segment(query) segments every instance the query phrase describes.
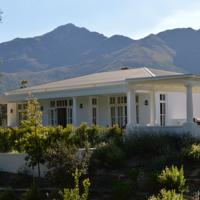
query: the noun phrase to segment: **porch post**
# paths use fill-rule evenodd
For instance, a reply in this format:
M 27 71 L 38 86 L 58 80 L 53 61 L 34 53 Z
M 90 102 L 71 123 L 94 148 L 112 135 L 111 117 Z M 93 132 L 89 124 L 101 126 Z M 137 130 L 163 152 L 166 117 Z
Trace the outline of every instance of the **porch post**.
M 127 93 L 127 113 L 128 121 L 128 125 L 132 125 L 135 126 L 136 124 L 136 101 L 135 97 L 136 98 L 134 89 L 129 89 L 129 91 Z
M 186 89 L 186 109 L 187 119 L 187 123 L 189 124 L 193 123 L 193 101 L 192 86 L 194 86 L 190 83 L 189 83 L 185 85 Z
M 156 110 L 155 101 L 155 91 L 153 91 L 155 90 L 151 91 L 150 96 L 150 125 L 153 126 L 155 125 L 155 121 L 156 117 L 155 115 L 156 113 L 155 108 Z
M 76 126 L 77 126 L 77 97 L 73 97 L 73 125 Z

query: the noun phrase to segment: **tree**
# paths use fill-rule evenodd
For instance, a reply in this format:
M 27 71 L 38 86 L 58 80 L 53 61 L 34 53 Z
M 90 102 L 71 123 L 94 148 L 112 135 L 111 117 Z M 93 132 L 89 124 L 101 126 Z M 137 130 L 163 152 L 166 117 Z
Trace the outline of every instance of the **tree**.
M 28 81 L 26 80 L 22 80 L 21 83 L 20 88 L 22 89 L 27 87 Z
M 87 172 L 88 168 L 88 164 L 90 156 L 90 152 L 86 149 L 85 151 L 81 152 L 74 146 L 70 146 L 66 144 L 63 140 L 62 142 L 56 142 L 46 149 L 45 159 L 47 166 L 48 170 L 47 175 L 51 181 L 52 181 L 58 185 L 62 186 L 66 184 L 66 180 L 67 181 L 71 180 L 71 175 L 77 168 L 79 172 L 80 172 L 85 175 Z
M 24 145 L 25 150 L 28 155 L 25 159 L 29 162 L 29 166 L 31 166 L 34 168 L 37 164 L 38 168 L 38 175 L 40 178 L 40 164 L 45 162 L 44 161 L 43 154 L 44 154 L 45 148 L 45 139 L 43 135 L 41 134 L 42 130 L 42 113 L 40 109 L 40 105 L 38 101 L 30 95 L 27 105 L 27 107 L 25 113 L 25 120 L 22 121 L 22 127 L 27 128 L 25 129 L 30 130 L 30 133 L 25 136 L 25 140 Z

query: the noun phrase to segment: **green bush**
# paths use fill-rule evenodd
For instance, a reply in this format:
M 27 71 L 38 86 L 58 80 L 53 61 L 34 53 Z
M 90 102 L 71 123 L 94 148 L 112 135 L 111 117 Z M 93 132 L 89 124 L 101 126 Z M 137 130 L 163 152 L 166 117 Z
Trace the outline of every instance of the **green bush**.
M 103 138 L 105 134 L 103 133 L 105 132 L 104 129 L 100 128 L 99 127 L 94 125 L 95 126 L 93 126 L 89 128 L 88 128 L 87 132 L 88 136 L 88 141 L 91 147 L 94 147 L 103 141 Z
M 83 183 L 82 183 L 84 190 L 82 194 L 81 194 L 80 190 L 79 186 L 80 188 L 79 180 L 81 176 L 81 172 L 80 172 L 76 169 L 75 173 L 73 174 L 74 180 L 74 188 L 70 189 L 71 188 L 65 188 L 62 194 L 63 198 L 63 200 L 88 200 L 90 184 L 90 182 L 88 178 L 83 180 Z
M 184 154 L 187 159 L 195 161 L 199 161 L 200 159 L 200 144 L 193 144 L 183 150 Z
M 129 177 L 132 181 L 136 183 L 140 174 L 140 169 L 139 169 L 134 168 L 130 169 L 128 173 Z
M 183 166 L 179 169 L 175 166 L 173 166 L 169 168 L 167 167 L 165 168 L 158 177 L 158 180 L 163 188 L 166 188 L 168 190 L 174 190 L 179 193 L 183 193 L 187 191 L 186 178 L 185 180 Z
M 79 157 L 80 153 L 78 150 L 75 146 L 67 146 L 67 144 L 63 142 L 57 142 L 52 146 L 47 148 L 47 150 L 45 154 L 45 159 L 48 169 L 47 176 L 52 182 L 62 186 L 68 181 L 72 180 L 71 174 L 77 169 L 82 173 L 86 173 L 88 168 L 88 165 L 90 154 L 91 153 L 85 150 L 83 154 Z
M 7 189 L 3 192 L 0 193 L 0 200 L 15 200 L 16 199 L 14 191 L 10 188 Z
M 11 142 L 10 141 L 10 137 L 11 133 L 9 129 L 5 129 L 1 128 L 0 131 L 0 151 L 3 152 L 7 152 L 12 150 Z
M 41 198 L 39 190 L 35 183 L 34 183 L 28 191 L 23 194 L 21 199 L 24 200 L 41 200 Z
M 154 133 L 150 134 L 140 133 L 142 134 L 135 134 L 127 136 L 125 140 L 124 149 L 129 157 L 134 156 L 160 156 L 167 155 L 172 153 L 180 152 L 184 145 L 185 146 L 192 141 L 191 137 L 187 135 L 167 134 L 158 134 Z
M 120 181 L 115 183 L 114 184 L 112 188 L 112 199 L 115 200 L 125 200 L 130 199 L 128 198 L 132 195 L 131 194 L 132 189 L 130 183 Z
M 168 191 L 164 189 L 163 188 L 157 196 L 152 196 L 147 200 L 185 200 L 183 196 L 183 194 L 179 194 L 175 192 L 177 191 L 173 190 L 170 190 Z
M 93 154 L 92 153 L 92 158 L 91 165 L 95 165 L 102 166 L 108 168 L 116 169 L 122 167 L 126 158 L 126 156 L 124 152 L 120 147 L 113 143 L 109 144 L 108 144 L 101 146 L 95 150 Z
M 105 140 L 108 141 L 116 143 L 116 144 L 120 144 L 122 142 L 123 138 L 124 131 L 117 125 L 114 125 L 114 126 L 107 128 L 105 133 L 106 137 Z

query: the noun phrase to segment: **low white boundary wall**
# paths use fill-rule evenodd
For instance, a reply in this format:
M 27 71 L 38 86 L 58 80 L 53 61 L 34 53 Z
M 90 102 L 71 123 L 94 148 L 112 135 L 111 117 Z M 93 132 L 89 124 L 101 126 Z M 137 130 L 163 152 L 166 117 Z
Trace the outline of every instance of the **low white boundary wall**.
M 150 133 L 151 134 L 175 134 L 180 135 L 187 134 L 191 134 L 193 137 L 200 138 L 200 126 L 199 126 L 195 123 L 186 123 L 181 126 L 163 126 L 165 127 L 157 126 L 138 126 L 128 125 L 126 130 L 127 132 L 127 134 L 146 134 Z
M 25 172 L 30 175 L 37 176 L 38 176 L 38 171 L 36 166 L 34 169 L 34 170 L 30 167 L 27 166 L 26 163 L 25 157 L 28 156 L 24 153 L 0 153 L 0 171 L 14 173 L 23 173 Z M 43 176 L 46 174 L 47 170 L 47 168 L 43 165 L 41 165 L 41 176 Z
M 27 155 L 28 154 L 22 153 L 0 153 L 0 171 L 4 172 L 17 173 L 24 173 L 35 176 L 38 176 L 38 169 L 36 165 L 34 169 L 31 169 L 33 168 L 27 166 L 27 162 L 25 159 Z M 47 172 L 48 168 L 44 165 L 40 165 L 41 175 L 41 177 L 44 177 Z M 83 148 L 81 149 L 79 149 L 76 156 L 79 158 L 77 159 L 82 159 L 83 155 L 84 155 L 85 149 Z M 90 152 L 94 151 L 95 148 L 90 148 Z

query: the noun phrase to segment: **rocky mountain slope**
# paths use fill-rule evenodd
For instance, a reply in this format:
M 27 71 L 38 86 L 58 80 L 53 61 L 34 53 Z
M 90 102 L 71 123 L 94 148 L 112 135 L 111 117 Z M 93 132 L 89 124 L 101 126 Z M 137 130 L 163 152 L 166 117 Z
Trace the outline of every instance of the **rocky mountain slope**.
M 0 44 L 0 57 L 2 61 L 0 66 L 2 74 L 2 82 L 0 86 L 0 91 L 4 91 L 20 87 L 20 80 L 28 80 L 30 85 L 42 83 L 86 74 L 101 71 L 106 71 L 118 69 L 124 66 L 133 67 L 137 67 L 146 66 L 177 71 L 186 71 L 199 74 L 200 70 L 199 66 L 200 60 L 200 31 L 191 29 L 180 29 L 168 30 L 155 35 L 152 34 L 140 40 L 136 40 L 120 35 L 115 35 L 110 38 L 96 32 L 91 32 L 85 28 L 81 28 L 72 24 L 68 24 L 59 27 L 52 31 L 43 35 L 32 38 L 24 38 L 26 39 L 17 38 L 11 41 Z

